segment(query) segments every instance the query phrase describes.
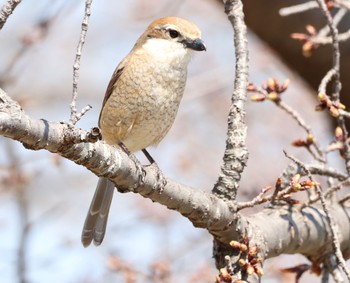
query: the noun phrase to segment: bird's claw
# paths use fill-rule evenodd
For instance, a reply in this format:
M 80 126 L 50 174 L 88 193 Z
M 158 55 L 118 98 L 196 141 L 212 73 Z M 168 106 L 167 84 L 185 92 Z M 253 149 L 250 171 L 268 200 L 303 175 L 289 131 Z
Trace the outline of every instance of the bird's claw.
M 160 191 L 161 192 L 163 191 L 165 186 L 166 186 L 167 182 L 166 178 L 165 178 L 163 173 L 157 164 L 155 162 L 151 164 L 151 166 L 155 166 L 156 174 L 156 182 L 154 186 L 155 189 Z
M 136 162 L 135 164 L 136 168 L 136 172 L 138 176 L 138 180 L 134 186 L 132 187 L 135 189 L 143 185 L 145 181 L 146 172 L 144 168 L 140 163 L 138 160 L 138 165 Z

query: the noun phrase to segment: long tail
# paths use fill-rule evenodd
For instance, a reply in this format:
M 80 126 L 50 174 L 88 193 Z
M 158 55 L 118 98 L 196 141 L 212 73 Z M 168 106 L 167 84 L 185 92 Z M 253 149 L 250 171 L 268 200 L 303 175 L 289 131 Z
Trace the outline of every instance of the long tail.
M 92 240 L 96 246 L 101 244 L 104 238 L 111 203 L 114 191 L 114 184 L 106 178 L 100 177 L 89 210 L 83 227 L 81 239 L 83 246 L 86 247 L 90 245 Z

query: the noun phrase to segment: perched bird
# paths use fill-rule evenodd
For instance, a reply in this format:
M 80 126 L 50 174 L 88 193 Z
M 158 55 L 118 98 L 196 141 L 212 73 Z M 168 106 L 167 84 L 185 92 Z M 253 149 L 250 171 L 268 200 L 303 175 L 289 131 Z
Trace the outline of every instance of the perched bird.
M 144 150 L 149 146 L 158 144 L 165 136 L 174 122 L 184 90 L 187 76 L 187 67 L 193 52 L 206 50 L 205 44 L 201 39 L 201 33 L 196 25 L 186 20 L 176 17 L 165 17 L 152 22 L 139 38 L 131 51 L 119 64 L 113 74 L 106 91 L 99 119 L 99 126 L 101 130 L 102 136 L 106 143 L 113 145 L 119 145 L 133 152 Z M 82 233 L 82 243 L 86 248 L 93 240 L 95 245 L 100 245 L 104 238 L 109 210 L 114 190 L 114 184 L 105 178 L 100 177 L 95 193 L 86 218 Z

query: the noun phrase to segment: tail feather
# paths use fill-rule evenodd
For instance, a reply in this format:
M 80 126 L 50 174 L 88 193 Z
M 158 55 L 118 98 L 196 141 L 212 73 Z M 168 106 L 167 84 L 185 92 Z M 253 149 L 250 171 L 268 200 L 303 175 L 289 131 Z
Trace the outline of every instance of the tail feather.
M 82 232 L 81 240 L 84 247 L 86 247 L 90 245 L 92 241 L 98 246 L 102 243 L 105 234 L 110 207 L 114 191 L 114 184 L 106 178 L 100 177 L 97 186 L 96 190 L 86 217 Z

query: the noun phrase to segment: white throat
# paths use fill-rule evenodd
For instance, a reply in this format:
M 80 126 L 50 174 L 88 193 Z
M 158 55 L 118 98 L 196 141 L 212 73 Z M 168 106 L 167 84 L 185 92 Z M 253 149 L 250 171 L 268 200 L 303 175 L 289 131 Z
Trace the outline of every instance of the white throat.
M 192 50 L 187 48 L 181 43 L 164 39 L 154 38 L 149 38 L 141 48 L 154 58 L 154 60 L 161 61 L 173 65 L 183 66 L 188 64 L 191 58 Z

